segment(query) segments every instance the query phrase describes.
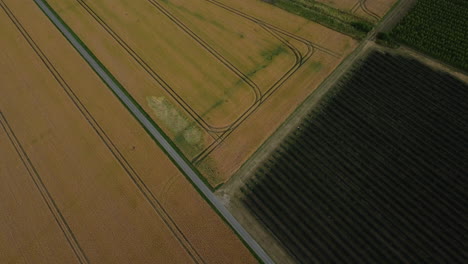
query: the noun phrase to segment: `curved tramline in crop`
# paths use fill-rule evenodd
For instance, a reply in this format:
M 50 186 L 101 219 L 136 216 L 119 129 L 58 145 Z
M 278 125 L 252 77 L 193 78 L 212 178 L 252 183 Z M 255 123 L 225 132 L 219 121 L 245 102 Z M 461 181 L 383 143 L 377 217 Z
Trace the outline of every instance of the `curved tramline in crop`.
M 367 0 L 358 0 L 360 8 L 367 14 L 374 19 L 374 20 L 379 21 L 381 17 L 375 13 L 370 10 L 369 9 L 367 6 Z
M 149 0 L 149 2 L 185 32 L 200 45 L 224 65 L 237 75 L 240 79 L 251 87 L 255 95 L 254 103 L 250 106 L 235 120 L 231 124 L 220 127 L 213 126 L 207 123 L 200 114 L 195 111 L 157 72 L 123 40 L 84 0 L 75 0 L 95 18 L 98 23 L 106 29 L 114 38 L 114 39 L 126 49 L 150 75 L 152 75 L 157 82 L 163 86 L 180 105 L 208 132 L 219 134 L 212 144 L 216 146 L 220 144 L 224 138 L 228 135 L 228 132 L 234 129 L 262 104 L 265 99 L 267 98 L 289 78 L 304 63 L 313 55 L 313 45 L 309 42 L 297 37 L 295 39 L 301 42 L 308 47 L 308 52 L 302 55 L 297 48 L 290 44 L 278 33 L 283 34 L 284 32 L 279 31 L 274 28 L 267 27 L 262 21 L 251 21 L 258 24 L 292 51 L 296 60 L 289 70 L 280 77 L 277 82 L 264 93 L 260 92 L 259 87 L 247 76 L 218 52 L 214 49 L 188 27 L 169 12 L 157 1 Z M 289 33 L 288 37 L 295 36 Z M 210 145 L 207 149 L 214 148 Z
M 261 92 L 258 86 L 247 76 L 222 55 L 214 49 L 186 25 L 164 8 L 162 4 L 156 1 L 148 0 L 149 2 L 175 24 L 185 32 L 201 46 L 216 58 L 220 63 L 224 65 L 234 73 L 244 82 L 250 86 L 255 95 L 255 99 L 252 105 L 251 105 L 230 124 L 220 127 L 213 126 L 206 122 L 203 117 L 188 104 L 183 97 L 179 95 L 169 83 L 162 78 L 160 74 L 154 69 L 124 40 L 111 28 L 109 24 L 105 21 L 83 0 L 76 0 L 114 39 L 118 43 L 136 60 L 138 64 L 144 68 L 146 72 L 166 90 L 199 125 L 214 136 L 214 141 L 196 156 L 191 160 L 196 164 L 204 159 L 208 155 L 246 119 L 259 107 L 313 55 L 315 47 L 311 42 L 286 31 L 274 27 L 262 21 L 248 16 L 236 10 L 229 8 L 228 10 L 258 25 L 291 50 L 295 58 L 295 62 L 271 87 L 267 88 L 265 92 Z M 294 46 L 287 41 L 284 36 L 292 38 L 307 46 L 307 53 L 303 54 Z M 209 1 L 219 5 L 216 1 Z M 321 47 L 321 50 L 327 50 Z M 223 4 L 222 8 L 226 8 Z
M 357 44 L 352 38 L 305 20 L 276 8 L 266 13 L 261 10 L 272 7 L 256 1 L 248 2 L 203 0 L 185 1 L 168 1 L 136 0 L 130 9 L 126 1 L 47 0 L 51 6 L 125 88 L 128 93 L 162 130 L 187 159 L 191 161 L 214 187 L 226 181 L 249 156 L 319 84 Z M 248 137 L 248 142 L 242 145 L 234 143 L 239 139 Z M 270 107 L 280 111 L 282 115 L 273 117 Z M 321 33 L 326 34 L 326 38 L 319 37 Z M 73 4 L 75 9 L 67 9 Z

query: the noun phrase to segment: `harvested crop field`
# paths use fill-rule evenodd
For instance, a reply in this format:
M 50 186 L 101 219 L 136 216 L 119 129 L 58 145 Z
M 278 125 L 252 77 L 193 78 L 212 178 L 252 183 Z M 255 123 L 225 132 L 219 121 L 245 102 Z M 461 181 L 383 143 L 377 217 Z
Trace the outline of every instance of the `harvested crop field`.
M 47 0 L 49 4 L 117 79 L 140 105 L 164 131 L 180 150 L 200 171 L 213 187 L 217 186 L 227 180 L 288 116 L 325 78 L 356 45 L 355 41 L 348 37 L 259 1 L 199 0 L 188 1 L 176 0 L 169 1 L 139 0 L 132 1 L 116 0 L 86 1 L 78 0 Z
M 158 146 L 33 2 L 24 0 L 0 0 L 0 30 L 2 37 L 0 44 L 0 78 L 1 82 L 0 113 L 0 208 L 0 263 L 228 263 L 234 260 L 238 263 L 256 263 L 255 259 L 234 233 L 211 208 Z
M 468 224 L 467 220 L 468 147 L 468 84 L 444 72 L 438 72 L 414 59 L 380 52 L 373 52 L 340 80 L 319 107 L 313 109 L 301 125 L 289 135 L 239 191 L 237 200 L 262 226 L 267 228 L 298 263 L 463 263 L 468 257 L 466 249 Z

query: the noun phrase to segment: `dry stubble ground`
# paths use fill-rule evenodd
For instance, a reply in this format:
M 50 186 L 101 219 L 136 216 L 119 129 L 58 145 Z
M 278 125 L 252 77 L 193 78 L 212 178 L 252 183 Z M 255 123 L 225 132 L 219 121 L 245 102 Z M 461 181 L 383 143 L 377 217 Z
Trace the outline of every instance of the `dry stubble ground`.
M 73 233 L 81 249 L 78 254 L 85 255 L 91 263 L 190 263 L 193 259 L 187 252 L 209 263 L 221 263 L 235 260 L 239 263 L 252 263 L 256 261 L 235 235 L 201 197 L 192 186 L 78 54 L 47 19 L 37 6 L 26 0 L 18 1 L 6 0 L 5 3 L 34 42 L 44 53 L 40 56 L 34 51 L 4 11 L 0 8 L 0 28 L 2 36 L 0 59 L 2 90 L 0 101 L 1 120 L 0 137 L 2 163 L 0 175 L 3 179 L 0 224 L 0 230 L 6 230 L 0 240 L 0 262 L 71 263 L 77 260 L 64 235 Z M 58 211 L 64 216 L 60 226 L 54 218 Z M 143 184 L 153 197 L 147 198 L 140 189 Z M 45 67 L 45 63 L 56 68 L 55 76 Z M 38 188 L 34 183 L 40 176 L 44 188 Z M 21 156 L 14 150 L 18 143 L 22 145 Z M 60 229 L 66 223 L 71 230 L 63 233 Z M 56 78 L 60 76 L 67 83 L 60 86 Z M 54 202 L 40 198 L 48 193 Z M 162 205 L 157 211 L 150 202 Z M 25 167 L 33 165 L 35 171 L 27 171 Z M 142 182 L 135 184 L 134 178 L 139 177 Z M 28 156 L 30 163 L 20 161 Z M 172 233 L 169 226 L 180 230 Z M 86 118 L 95 118 L 91 125 Z M 76 105 L 86 113 L 81 113 Z

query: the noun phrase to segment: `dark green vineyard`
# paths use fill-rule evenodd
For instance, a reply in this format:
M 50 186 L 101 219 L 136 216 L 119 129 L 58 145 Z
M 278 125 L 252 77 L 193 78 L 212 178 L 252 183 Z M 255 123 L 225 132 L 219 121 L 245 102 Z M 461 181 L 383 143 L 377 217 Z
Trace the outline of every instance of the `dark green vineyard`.
M 242 201 L 253 215 L 268 228 L 298 262 L 303 263 L 464 263 L 468 258 L 468 204 L 468 86 L 447 74 L 437 72 L 416 61 L 375 51 L 350 74 L 335 87 L 334 94 L 327 98 L 317 110 L 313 111 L 298 129 L 286 139 L 246 186 L 242 190 L 244 197 Z
M 392 31 L 392 36 L 399 41 L 443 61 L 465 70 L 468 70 L 468 43 L 467 39 L 468 21 L 468 1 L 464 0 L 418 0 L 415 6 L 396 28 Z

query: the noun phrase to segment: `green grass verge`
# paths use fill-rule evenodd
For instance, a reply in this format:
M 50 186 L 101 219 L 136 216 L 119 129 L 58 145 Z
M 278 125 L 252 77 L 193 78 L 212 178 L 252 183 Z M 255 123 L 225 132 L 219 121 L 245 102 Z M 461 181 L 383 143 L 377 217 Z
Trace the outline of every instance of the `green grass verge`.
M 272 0 L 271 4 L 287 11 L 300 16 L 347 35 L 357 39 L 361 39 L 365 38 L 368 32 L 371 31 L 374 25 L 370 22 L 362 18 L 349 13 L 312 0 Z

